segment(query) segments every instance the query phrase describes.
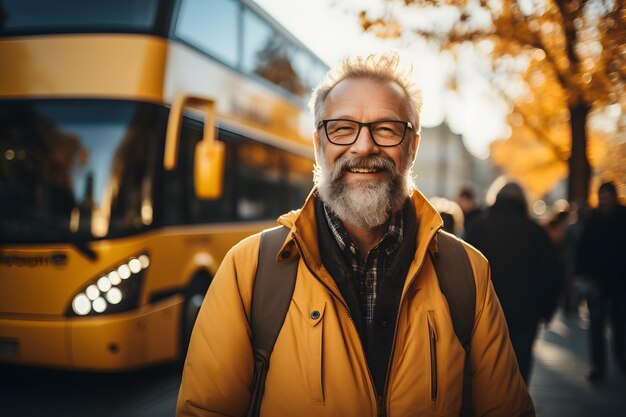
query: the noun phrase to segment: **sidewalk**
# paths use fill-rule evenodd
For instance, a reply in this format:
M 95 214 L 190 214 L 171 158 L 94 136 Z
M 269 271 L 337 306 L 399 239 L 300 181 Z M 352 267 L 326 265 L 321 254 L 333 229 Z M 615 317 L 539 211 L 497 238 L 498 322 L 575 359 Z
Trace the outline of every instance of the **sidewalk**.
M 581 308 L 581 317 L 564 317 L 561 313 L 553 320 L 548 329 L 541 331 L 534 348 L 535 360 L 530 386 L 530 392 L 533 399 L 538 417 L 592 417 L 596 416 L 609 417 L 626 417 L 626 375 L 621 374 L 615 363 L 610 340 L 607 341 L 608 353 L 608 368 L 604 381 L 591 383 L 585 379 L 588 368 L 588 359 L 586 310 Z

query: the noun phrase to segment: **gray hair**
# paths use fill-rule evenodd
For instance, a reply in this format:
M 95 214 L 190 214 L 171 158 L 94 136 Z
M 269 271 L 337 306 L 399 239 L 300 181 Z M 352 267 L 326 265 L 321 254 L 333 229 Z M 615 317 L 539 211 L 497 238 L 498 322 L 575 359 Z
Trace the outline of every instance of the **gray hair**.
M 412 79 L 412 68 L 402 69 L 398 66 L 400 59 L 397 52 L 388 52 L 383 54 L 372 54 L 365 56 L 346 57 L 341 60 L 336 67 L 331 69 L 321 83 L 314 90 L 309 105 L 315 120 L 316 129 L 323 117 L 326 99 L 331 90 L 340 82 L 346 79 L 364 78 L 378 81 L 382 83 L 391 82 L 397 83 L 405 93 L 409 120 L 418 134 L 421 127 L 420 121 L 423 98 L 421 90 L 417 87 Z

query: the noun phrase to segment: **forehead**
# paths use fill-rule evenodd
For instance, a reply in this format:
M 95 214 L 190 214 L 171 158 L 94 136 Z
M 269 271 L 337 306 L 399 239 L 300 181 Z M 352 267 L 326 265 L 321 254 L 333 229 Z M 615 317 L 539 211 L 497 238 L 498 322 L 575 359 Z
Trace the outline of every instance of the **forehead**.
M 325 105 L 325 117 L 344 117 L 348 116 L 386 118 L 384 117 L 407 119 L 407 100 L 404 90 L 396 82 L 388 82 L 362 78 L 354 78 L 340 81 L 328 94 Z

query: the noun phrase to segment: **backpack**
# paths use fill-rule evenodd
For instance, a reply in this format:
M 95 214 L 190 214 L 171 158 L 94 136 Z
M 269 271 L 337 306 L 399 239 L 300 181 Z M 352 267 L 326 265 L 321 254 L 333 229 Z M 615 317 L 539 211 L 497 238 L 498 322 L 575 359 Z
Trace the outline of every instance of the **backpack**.
M 251 388 L 252 396 L 246 417 L 259 417 L 260 410 L 271 353 L 287 313 L 295 286 L 298 262 L 280 263 L 275 261 L 275 256 L 283 244 L 290 230 L 282 225 L 262 232 L 252 298 L 250 320 L 255 368 Z M 463 381 L 461 417 L 471 417 L 471 385 L 470 362 L 471 335 L 474 323 L 476 291 L 474 277 L 469 258 L 459 239 L 453 235 L 441 230 L 437 233 L 439 250 L 436 254 L 429 252 L 438 278 L 440 288 L 448 303 L 455 333 L 465 351 L 465 360 Z

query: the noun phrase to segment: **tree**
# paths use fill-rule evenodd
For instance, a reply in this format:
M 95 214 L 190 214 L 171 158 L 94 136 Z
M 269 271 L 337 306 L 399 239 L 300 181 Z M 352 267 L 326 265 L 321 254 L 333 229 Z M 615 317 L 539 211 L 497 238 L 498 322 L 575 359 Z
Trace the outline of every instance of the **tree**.
M 569 201 L 588 201 L 591 173 L 589 158 L 589 116 L 612 105 L 619 110 L 623 119 L 626 113 L 626 8 L 622 0 L 382 0 L 386 6 L 384 16 L 371 16 L 367 10 L 360 11 L 360 21 L 364 30 L 376 33 L 379 37 L 396 38 L 409 31 L 457 57 L 457 63 L 462 60 L 461 48 L 471 46 L 475 52 L 489 50 L 488 69 L 485 74 L 491 78 L 494 86 L 511 104 L 513 110 L 509 119 L 515 134 L 535 138 L 552 156 L 544 161 L 548 165 L 561 161 L 569 170 L 568 195 Z M 510 85 L 522 81 L 526 89 L 511 93 Z M 539 102 L 535 96 L 548 101 Z M 561 128 L 568 125 L 566 132 Z

